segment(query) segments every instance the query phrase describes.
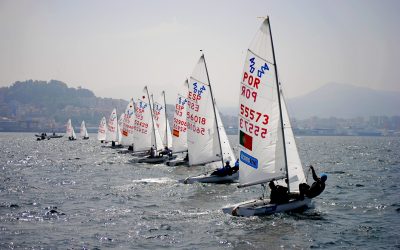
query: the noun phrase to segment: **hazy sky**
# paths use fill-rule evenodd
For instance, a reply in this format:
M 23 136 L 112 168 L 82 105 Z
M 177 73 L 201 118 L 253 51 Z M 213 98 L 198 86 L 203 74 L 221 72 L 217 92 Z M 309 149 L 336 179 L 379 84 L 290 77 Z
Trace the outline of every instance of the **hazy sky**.
M 288 97 L 302 95 L 329 82 L 349 83 L 376 89 L 400 91 L 400 62 L 400 1 L 369 1 L 365 0 L 327 1 L 265 1 L 245 0 L 239 1 L 195 0 L 170 1 L 166 0 L 120 1 L 77 1 L 73 0 L 61 1 L 11 1 L 0 0 L 0 86 L 7 86 L 16 81 L 58 79 L 73 87 L 81 86 L 93 90 L 97 96 L 128 99 L 132 96 L 138 96 L 145 84 L 154 92 L 166 90 L 168 103 L 174 101 L 178 88 L 191 73 L 200 55 L 199 49 L 204 50 L 212 84 L 217 102 L 221 106 L 232 106 L 237 104 L 240 78 L 247 48 L 262 20 L 256 16 L 270 16 L 279 73 Z

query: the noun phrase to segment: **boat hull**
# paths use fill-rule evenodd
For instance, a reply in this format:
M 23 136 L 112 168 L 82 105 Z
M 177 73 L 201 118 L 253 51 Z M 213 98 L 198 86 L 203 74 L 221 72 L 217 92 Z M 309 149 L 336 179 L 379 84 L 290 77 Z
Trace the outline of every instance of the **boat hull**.
M 167 160 L 171 160 L 175 158 L 174 157 L 176 158 L 176 156 L 172 156 L 162 155 L 164 156 L 152 157 L 145 157 L 137 159 L 137 163 L 141 163 L 156 164 L 160 164 L 166 162 Z
M 183 159 L 184 158 L 175 158 L 177 159 L 170 160 L 166 162 L 166 165 L 169 166 L 175 166 L 188 165 L 188 161 Z
M 224 213 L 233 215 L 234 216 L 241 216 L 245 217 L 254 216 L 260 216 L 269 215 L 277 213 L 289 212 L 307 208 L 311 206 L 311 199 L 307 198 L 301 200 L 291 200 L 287 203 L 281 204 L 273 204 L 269 203 L 269 199 L 262 199 L 252 200 L 233 205 L 233 206 L 226 207 L 222 209 Z
M 212 175 L 208 174 L 198 175 L 200 176 L 189 177 L 185 179 L 180 181 L 181 182 L 185 184 L 192 184 L 196 182 L 207 183 L 212 183 L 221 184 L 228 183 L 237 182 L 239 178 L 239 173 L 237 172 L 231 175 L 221 176 Z

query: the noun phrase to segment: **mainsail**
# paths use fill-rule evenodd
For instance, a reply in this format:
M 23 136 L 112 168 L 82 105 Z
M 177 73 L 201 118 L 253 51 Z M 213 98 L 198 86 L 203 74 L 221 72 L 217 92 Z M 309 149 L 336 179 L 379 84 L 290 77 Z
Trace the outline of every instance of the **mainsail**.
M 71 137 L 75 139 L 76 139 L 76 137 L 73 126 L 72 125 L 71 119 L 69 119 L 67 123 L 66 133 L 67 137 Z
M 152 127 L 152 117 L 150 107 L 150 101 L 147 95 L 146 87 L 142 92 L 142 96 L 135 102 L 134 129 L 133 137 L 134 147 L 134 151 L 142 151 L 149 150 L 152 145 L 151 141 Z
M 125 146 L 131 146 L 133 143 L 134 122 L 135 117 L 134 114 L 134 106 L 133 99 L 131 99 L 123 115 L 123 122 L 121 130 L 121 144 Z
M 240 86 L 240 96 L 239 103 L 240 107 L 239 116 L 240 140 L 239 146 L 240 152 L 240 182 L 242 186 L 264 183 L 272 179 L 286 178 L 285 153 L 284 137 L 281 122 L 280 103 L 277 78 L 269 24 L 269 20 L 266 18 L 253 40 L 248 50 L 245 63 Z
M 187 115 L 187 105 L 188 99 L 187 101 L 188 91 L 188 80 L 185 80 L 184 86 L 178 94 L 175 105 L 175 110 L 173 122 L 173 129 L 172 136 L 173 134 L 172 148 L 174 153 L 188 151 L 187 134 L 187 123 L 186 119 Z
M 162 144 L 165 148 L 166 145 L 169 149 L 172 145 L 171 130 L 170 131 L 169 123 L 167 117 L 166 108 L 165 95 L 165 91 L 162 91 L 161 95 L 154 98 L 154 95 L 152 95 L 153 101 L 153 116 L 155 121 L 156 127 L 158 130 L 161 137 L 162 143 Z
M 84 138 L 88 137 L 88 133 L 86 128 L 85 123 L 86 122 L 82 121 L 80 129 L 80 136 Z
M 189 81 L 189 88 L 187 108 L 188 149 L 189 159 L 189 165 L 199 165 L 222 160 L 220 148 L 216 147 L 219 141 L 214 111 L 213 104 L 213 100 L 210 89 L 210 85 L 207 74 L 204 55 L 202 55 L 195 67 Z
M 98 140 L 102 141 L 106 140 L 106 129 L 107 131 L 106 119 L 107 118 L 103 117 L 100 122 L 98 130 L 98 137 L 97 135 Z
M 117 142 L 118 140 L 118 123 L 116 109 L 114 108 L 110 115 L 107 126 L 107 130 L 106 139 L 108 141 L 112 141 Z

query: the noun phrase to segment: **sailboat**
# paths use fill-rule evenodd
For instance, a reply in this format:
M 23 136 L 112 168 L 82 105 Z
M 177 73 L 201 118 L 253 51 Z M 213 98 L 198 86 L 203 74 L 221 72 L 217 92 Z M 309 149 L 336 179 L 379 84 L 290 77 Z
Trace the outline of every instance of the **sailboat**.
M 74 129 L 72 125 L 71 119 L 69 119 L 67 123 L 66 134 L 67 135 L 69 140 L 76 140 L 76 133 L 75 135 Z
M 86 122 L 82 121 L 80 129 L 80 136 L 83 137 L 81 138 L 85 140 L 89 139 L 88 133 L 86 128 L 85 123 Z
M 171 131 L 168 119 L 167 118 L 166 106 L 165 91 L 162 91 L 160 96 L 154 100 L 154 95 L 152 95 L 153 105 L 153 116 L 158 130 L 161 137 L 162 143 L 164 147 L 171 148 L 172 146 L 172 138 Z
M 121 145 L 126 146 L 128 146 L 128 150 L 120 151 L 118 152 L 123 153 L 132 152 L 133 150 L 133 146 L 134 118 L 135 120 L 134 113 L 134 106 L 133 97 L 128 104 L 123 115 L 123 118 L 121 130 Z
M 152 118 L 150 106 L 150 99 L 147 92 L 147 86 L 143 90 L 142 95 L 134 104 L 135 111 L 134 114 L 134 121 L 133 144 L 133 154 L 131 155 L 137 156 L 141 156 L 148 155 L 151 148 L 153 146 L 152 141 Z M 133 159 L 132 162 L 136 162 L 136 159 Z
M 164 108 L 161 104 L 157 103 L 157 108 L 155 108 L 155 103 L 152 94 L 150 98 L 147 87 L 145 88 L 147 95 L 150 100 L 149 107 L 151 111 L 151 143 L 153 152 L 153 156 L 151 152 L 149 157 L 147 156 L 138 160 L 139 163 L 150 163 L 155 164 L 162 163 L 169 159 L 169 155 L 161 155 L 159 154 L 165 147 L 159 130 L 160 124 L 157 124 L 156 117 L 159 120 L 165 119 L 165 123 L 168 124 L 166 118 L 164 111 L 164 118 L 160 111 Z M 168 137 L 165 133 L 165 141 L 167 144 Z M 167 126 L 165 129 L 169 129 Z
M 269 18 L 266 18 L 257 33 L 248 50 L 240 87 L 240 104 L 239 117 L 240 139 L 240 183 L 239 187 L 244 187 L 263 184 L 273 180 L 280 180 L 280 185 L 285 185 L 284 179 L 288 180 L 287 188 L 290 194 L 299 194 L 299 184 L 306 181 L 292 131 L 288 114 L 278 77 Z M 223 212 L 238 216 L 245 216 L 264 215 L 295 210 L 309 206 L 311 202 L 310 198 L 298 199 L 291 199 L 285 204 L 271 204 L 269 199 L 259 198 L 224 208 Z
M 200 58 L 190 78 L 187 108 L 187 125 L 188 133 L 187 138 L 188 144 L 189 166 L 200 165 L 210 165 L 219 167 L 223 166 L 225 161 L 235 163 L 235 157 L 229 143 L 215 103 L 209 78 L 205 59 L 203 54 Z M 207 173 L 197 176 L 187 178 L 182 182 L 187 183 L 199 182 L 210 183 L 220 183 L 233 182 L 238 179 L 238 172 L 224 176 L 218 176 L 211 173 Z
M 106 140 L 109 142 L 112 142 L 112 147 L 115 147 L 116 143 L 119 139 L 118 123 L 117 116 L 116 108 L 114 108 L 111 113 L 107 124 Z
M 172 144 L 172 154 L 187 153 L 188 148 L 187 139 L 187 123 L 186 119 L 187 113 L 187 105 L 188 99 L 187 101 L 188 91 L 188 80 L 186 79 L 182 89 L 178 94 L 175 104 L 175 110 L 173 122 L 173 130 L 172 135 L 173 139 Z M 188 157 L 177 158 L 166 162 L 167 166 L 175 166 L 179 165 L 188 164 Z
M 102 144 L 106 139 L 107 124 L 106 119 L 107 118 L 103 117 L 102 118 L 99 125 L 98 129 L 98 133 L 97 137 L 99 141 L 101 141 Z

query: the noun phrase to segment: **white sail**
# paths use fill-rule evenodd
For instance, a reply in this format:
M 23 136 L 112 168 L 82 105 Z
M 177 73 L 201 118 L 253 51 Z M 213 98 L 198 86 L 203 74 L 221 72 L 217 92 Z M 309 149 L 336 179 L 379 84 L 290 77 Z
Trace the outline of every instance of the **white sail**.
M 240 143 L 239 142 L 240 156 L 240 181 L 241 185 L 252 185 L 266 182 L 274 178 L 282 178 L 286 176 L 286 168 L 284 163 L 283 142 L 282 131 L 280 117 L 278 94 L 275 72 L 275 65 L 273 57 L 271 40 L 268 20 L 266 18 L 253 40 L 248 50 L 245 63 L 240 86 L 239 113 Z
M 156 126 L 159 132 L 160 137 L 161 135 L 162 144 L 164 147 L 169 145 L 171 143 L 169 142 L 168 141 L 168 133 L 171 134 L 170 129 L 168 132 L 167 125 L 166 112 L 165 101 L 164 103 L 165 97 L 165 93 L 164 91 L 160 94 L 162 95 L 156 96 L 152 95 L 153 101 L 153 115 L 155 123 Z
M 133 144 L 134 121 L 135 118 L 134 113 L 134 106 L 133 99 L 131 99 L 123 115 L 123 122 L 121 132 L 121 136 L 122 136 L 121 140 L 121 144 L 125 146 L 129 146 Z
M 134 151 L 142 151 L 149 150 L 152 145 L 151 141 L 152 133 L 152 119 L 150 107 L 150 101 L 145 90 L 144 90 L 140 99 L 138 99 L 134 106 L 135 108 L 134 130 L 133 137 L 134 147 Z
M 187 113 L 187 126 L 188 132 L 187 137 L 188 143 L 189 165 L 198 165 L 221 160 L 221 152 L 220 148 L 214 145 L 219 145 L 219 141 L 213 105 L 213 101 L 210 89 L 210 84 L 208 78 L 204 57 L 202 54 L 189 80 L 189 87 Z
M 106 129 L 107 131 L 106 119 L 107 118 L 103 117 L 100 122 L 98 130 L 98 137 L 97 135 L 98 140 L 102 141 L 106 140 Z
M 187 101 L 188 91 L 188 80 L 186 80 L 182 89 L 178 94 L 175 105 L 175 110 L 173 122 L 173 131 L 172 135 L 173 137 L 172 146 L 173 152 L 182 152 L 188 150 L 187 135 L 187 123 L 186 119 L 187 115 L 187 105 L 188 99 Z
M 72 126 L 72 138 L 75 139 L 77 138 L 74 130 Z
M 164 149 L 164 145 L 163 145 L 161 136 L 159 131 L 157 127 L 155 125 L 154 130 L 151 134 L 151 140 L 152 146 L 155 146 L 155 150 L 158 151 L 162 151 Z
M 306 183 L 306 180 L 296 144 L 295 139 L 289 117 L 285 100 L 281 90 L 281 105 L 284 128 L 286 150 L 288 169 L 289 185 L 291 193 L 295 192 L 299 192 L 299 183 Z
M 110 115 L 107 125 L 107 129 L 106 140 L 108 141 L 112 141 L 117 142 L 118 140 L 118 123 L 116 109 L 114 108 Z
M 76 137 L 73 126 L 72 125 L 71 119 L 70 118 L 67 122 L 66 133 L 67 137 L 71 137 L 75 139 Z
M 88 137 L 87 129 L 86 128 L 85 123 L 86 122 L 82 121 L 80 129 L 80 136 L 84 138 L 84 137 Z
M 171 129 L 169 123 L 168 119 L 167 121 L 166 119 L 166 126 L 167 130 L 166 134 L 167 138 L 167 142 L 166 146 L 170 149 L 172 148 L 172 136 Z
M 122 138 L 122 129 L 124 117 L 124 114 L 121 114 L 118 121 L 117 128 L 117 141 L 120 145 L 121 144 Z
M 232 149 L 229 142 L 225 129 L 223 124 L 218 110 L 216 105 L 215 104 L 215 109 L 217 120 L 217 121 L 219 132 L 221 146 L 223 158 L 223 161 L 230 161 L 232 166 L 236 161 L 236 159 Z

